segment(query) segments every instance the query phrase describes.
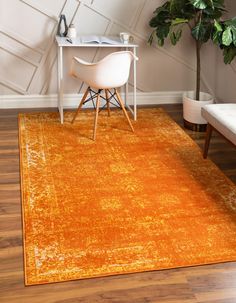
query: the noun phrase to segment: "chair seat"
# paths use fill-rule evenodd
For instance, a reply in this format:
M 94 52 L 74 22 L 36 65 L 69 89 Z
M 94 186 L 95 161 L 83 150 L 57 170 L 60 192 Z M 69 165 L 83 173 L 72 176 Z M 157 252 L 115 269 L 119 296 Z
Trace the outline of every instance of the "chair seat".
M 236 104 L 234 103 L 229 103 L 225 104 L 215 104 L 205 105 L 202 109 L 202 115 L 205 120 L 226 138 L 230 141 L 235 145 L 236 145 Z

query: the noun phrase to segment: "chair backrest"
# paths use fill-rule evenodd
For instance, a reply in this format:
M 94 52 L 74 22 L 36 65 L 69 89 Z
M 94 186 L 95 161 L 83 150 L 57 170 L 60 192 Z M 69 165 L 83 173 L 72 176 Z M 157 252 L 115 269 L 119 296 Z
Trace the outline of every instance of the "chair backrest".
M 137 56 L 134 56 L 132 52 L 128 51 L 122 51 L 120 52 L 115 52 L 110 54 L 98 62 L 96 63 L 89 63 L 84 61 L 79 58 L 75 57 L 73 58 L 72 65 L 71 74 L 76 77 L 85 82 L 90 86 L 96 88 L 100 89 L 111 88 L 115 88 L 123 86 L 127 82 L 129 77 L 130 67 L 132 60 L 138 60 Z

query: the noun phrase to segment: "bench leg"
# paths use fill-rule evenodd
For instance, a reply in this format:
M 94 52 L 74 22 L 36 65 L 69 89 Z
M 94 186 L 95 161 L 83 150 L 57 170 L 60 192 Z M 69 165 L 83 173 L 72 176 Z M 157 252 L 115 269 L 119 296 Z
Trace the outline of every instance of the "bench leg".
M 212 133 L 213 127 L 208 123 L 207 127 L 206 136 L 204 148 L 203 154 L 203 158 L 205 159 L 207 158 L 209 146 Z

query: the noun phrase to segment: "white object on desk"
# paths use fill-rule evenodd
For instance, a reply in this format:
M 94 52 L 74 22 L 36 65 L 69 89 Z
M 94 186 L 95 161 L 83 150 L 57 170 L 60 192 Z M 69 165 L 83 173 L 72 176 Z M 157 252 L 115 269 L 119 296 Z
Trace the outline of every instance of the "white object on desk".
M 102 43 L 108 44 L 115 45 L 120 42 L 116 37 L 99 36 L 94 35 L 90 36 L 92 35 L 88 36 L 80 36 L 79 38 L 81 43 L 95 43 L 104 44 Z
M 129 34 L 125 32 L 121 32 L 120 34 L 120 38 L 121 40 L 124 44 L 128 44 L 130 41 L 130 35 Z
M 133 52 L 134 56 L 136 56 L 136 50 L 139 45 L 129 43 L 124 45 L 120 40 L 118 36 L 116 44 L 100 43 L 81 43 L 81 37 L 74 38 L 73 41 L 69 42 L 66 39 L 68 38 L 56 36 L 56 40 L 58 47 L 58 107 L 60 114 L 60 119 L 62 124 L 64 120 L 64 116 L 63 111 L 64 110 L 63 103 L 63 96 L 64 86 L 63 71 L 64 67 L 63 58 L 63 47 L 100 47 L 105 48 L 125 48 L 126 50 L 131 49 Z M 130 110 L 133 115 L 135 121 L 137 118 L 137 111 L 136 88 L 137 83 L 136 78 L 136 59 L 133 62 L 133 110 L 128 103 L 128 82 L 125 86 L 125 103 L 126 107 Z M 116 39 L 113 37 L 106 37 L 110 39 Z
M 67 37 L 70 39 L 73 39 L 77 37 L 77 34 L 76 29 L 74 25 L 75 24 L 71 24 L 68 29 Z

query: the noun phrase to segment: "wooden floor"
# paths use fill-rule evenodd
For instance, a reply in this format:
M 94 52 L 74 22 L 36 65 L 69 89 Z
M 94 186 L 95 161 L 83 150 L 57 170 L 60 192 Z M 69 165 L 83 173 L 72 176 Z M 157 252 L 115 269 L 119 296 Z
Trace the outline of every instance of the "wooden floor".
M 48 303 L 55 302 L 59 303 L 90 302 L 132 302 L 139 303 L 143 302 L 196 303 L 236 303 L 236 263 L 227 263 L 208 266 L 202 266 L 152 272 L 91 279 L 46 285 L 25 287 L 23 273 L 22 236 L 20 194 L 18 138 L 17 110 L 0 110 L 0 303 L 18 302 L 27 303 Z M 214 135 L 209 153 L 210 158 L 219 166 L 232 181 L 236 184 L 236 149 L 219 136 Z M 170 115 L 180 124 L 182 123 L 182 110 L 180 104 L 163 106 Z M 205 135 L 188 131 L 189 135 L 202 147 Z

